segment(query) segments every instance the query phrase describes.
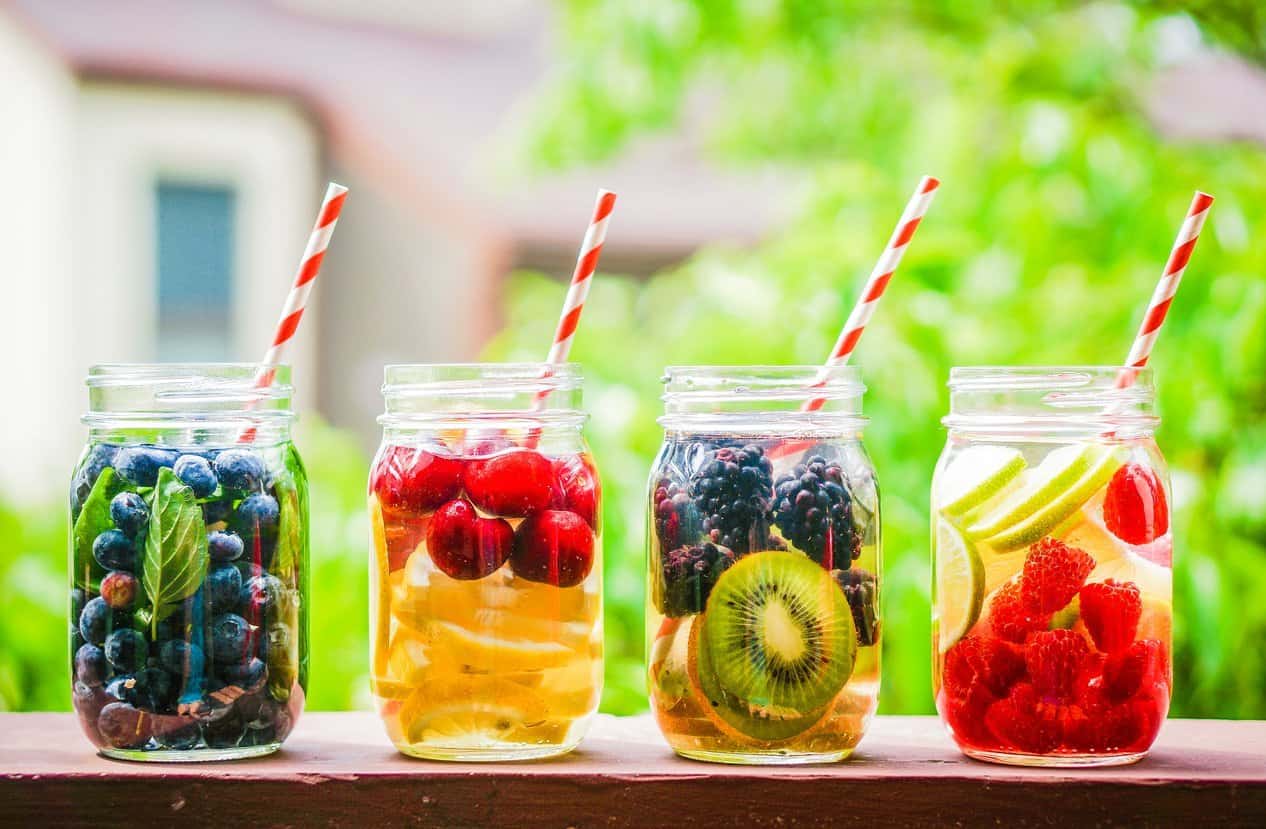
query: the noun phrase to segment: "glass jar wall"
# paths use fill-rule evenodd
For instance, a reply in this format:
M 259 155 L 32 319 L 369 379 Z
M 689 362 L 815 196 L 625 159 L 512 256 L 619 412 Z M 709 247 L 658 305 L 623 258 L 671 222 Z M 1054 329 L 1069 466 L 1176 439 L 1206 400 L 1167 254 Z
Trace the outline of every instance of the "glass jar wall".
M 291 440 L 289 368 L 278 367 L 274 385 L 259 392 L 252 388 L 260 366 L 235 364 L 107 365 L 92 367 L 87 382 L 90 391 L 89 440 L 71 481 L 70 601 L 73 705 L 86 736 L 104 754 L 117 758 L 158 761 L 228 759 L 274 752 L 290 732 L 303 707 L 307 673 L 307 607 L 308 511 L 306 474 Z
M 651 707 L 662 732 L 674 751 L 691 758 L 734 763 L 804 763 L 848 757 L 863 735 L 877 705 L 880 679 L 880 557 L 879 498 L 874 470 L 861 442 L 863 387 L 850 367 L 669 367 L 665 381 L 665 439 L 650 476 L 648 514 L 648 658 Z
M 1171 690 L 1172 560 L 1168 473 L 1154 437 L 1152 374 L 1144 369 L 1122 388 L 1123 369 L 1111 367 L 954 368 L 950 375 L 951 411 L 944 421 L 950 434 L 935 474 L 932 497 L 934 687 L 939 714 L 962 751 L 979 759 L 1026 765 L 1105 765 L 1136 761 L 1148 750 L 1167 714 Z
M 581 740 L 598 705 L 602 684 L 601 557 L 601 494 L 598 476 L 582 435 L 581 377 L 575 365 L 492 364 L 484 365 L 400 365 L 386 368 L 384 432 L 368 485 L 374 552 L 371 570 L 372 679 L 375 702 L 388 734 L 400 752 L 424 758 L 475 761 L 528 759 L 566 753 Z

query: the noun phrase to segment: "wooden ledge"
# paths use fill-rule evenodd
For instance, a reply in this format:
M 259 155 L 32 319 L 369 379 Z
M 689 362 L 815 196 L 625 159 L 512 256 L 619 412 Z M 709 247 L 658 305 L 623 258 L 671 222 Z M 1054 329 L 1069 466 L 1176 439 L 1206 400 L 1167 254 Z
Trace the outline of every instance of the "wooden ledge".
M 1004 767 L 966 760 L 954 749 L 934 717 L 879 717 L 852 760 L 827 766 L 751 768 L 679 760 L 662 743 L 650 718 L 600 718 L 580 750 L 562 759 L 524 764 L 465 765 L 411 760 L 394 752 L 373 715 L 366 713 L 308 713 L 281 752 L 267 758 L 216 764 L 148 764 L 106 760 L 95 755 L 69 714 L 0 714 L 0 826 L 126 825 L 203 826 L 346 825 L 667 827 L 915 825 L 1026 825 L 1266 826 L 1266 722 L 1176 720 L 1168 722 L 1152 755 L 1137 765 L 1112 769 L 1052 770 Z

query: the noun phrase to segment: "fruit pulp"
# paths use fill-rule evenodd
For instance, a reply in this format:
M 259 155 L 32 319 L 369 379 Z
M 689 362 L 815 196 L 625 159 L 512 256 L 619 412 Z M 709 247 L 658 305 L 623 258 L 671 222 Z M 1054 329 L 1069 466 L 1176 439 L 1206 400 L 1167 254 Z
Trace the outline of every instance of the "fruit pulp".
M 369 506 L 374 543 L 371 582 L 372 689 L 377 709 L 392 743 L 404 754 L 431 759 L 480 761 L 532 759 L 564 753 L 579 743 L 598 704 L 602 684 L 601 547 L 597 477 L 587 453 L 552 455 L 506 445 L 455 452 L 437 440 L 422 446 L 386 446 L 379 454 L 370 483 Z
M 933 480 L 933 682 L 937 708 L 953 739 L 966 754 L 988 761 L 1029 765 L 1103 765 L 1133 762 L 1146 754 L 1167 714 L 1171 691 L 1172 547 L 1163 459 L 1151 439 L 1058 443 L 1038 441 L 1003 445 L 951 441 Z M 1023 468 L 1001 475 L 986 466 L 1000 467 L 1018 454 Z
M 877 706 L 880 670 L 878 494 L 870 461 L 857 441 L 727 435 L 723 437 L 676 434 L 667 439 L 652 473 L 649 509 L 648 665 L 651 707 L 663 736 L 678 754 L 696 759 L 739 764 L 795 764 L 836 761 L 847 757 L 861 739 Z

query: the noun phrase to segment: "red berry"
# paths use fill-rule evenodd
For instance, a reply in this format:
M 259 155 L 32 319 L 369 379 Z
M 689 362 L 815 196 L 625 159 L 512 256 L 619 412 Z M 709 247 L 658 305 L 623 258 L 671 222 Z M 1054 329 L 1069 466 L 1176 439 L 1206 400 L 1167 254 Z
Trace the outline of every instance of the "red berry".
M 960 691 L 957 697 L 952 697 L 945 689 L 938 698 L 939 707 L 956 740 L 961 744 L 986 748 L 994 741 L 986 723 L 986 716 L 989 708 L 998 698 L 979 680 L 973 680 L 970 684 Z
M 583 518 L 573 512 L 557 510 L 545 510 L 529 517 L 520 524 L 515 534 L 514 549 L 511 564 L 515 574 L 531 581 L 566 587 L 581 584 L 592 569 L 594 554 L 594 534 Z
M 555 479 L 556 483 L 552 508 L 569 510 L 581 516 L 596 531 L 599 527 L 598 505 L 601 499 L 601 492 L 599 480 L 591 460 L 585 455 L 573 455 L 554 459 Z
M 455 457 L 435 447 L 392 446 L 384 450 L 371 475 L 370 488 L 384 508 L 418 513 L 429 512 L 460 494 L 462 480 L 462 462 Z
M 1136 545 L 1148 543 L 1165 534 L 1169 527 L 1169 516 L 1164 486 L 1156 473 L 1150 467 L 1136 463 L 1129 463 L 1117 470 L 1108 485 L 1103 505 L 1104 522 L 1109 530 L 1124 541 Z
M 1030 547 L 1024 562 L 1022 580 L 1024 598 L 1029 607 L 1038 613 L 1051 614 L 1067 605 L 1076 595 L 1095 565 L 1094 558 L 1081 549 L 1070 546 L 1056 539 L 1047 537 L 1042 539 Z
M 482 511 L 500 516 L 519 517 L 548 508 L 553 498 L 554 476 L 553 466 L 547 458 L 533 450 L 515 449 L 491 456 L 468 461 L 464 480 L 468 497 Z
M 1019 647 L 997 638 L 969 635 L 958 641 L 945 655 L 942 675 L 943 685 L 951 698 L 962 699 L 968 694 L 976 683 L 981 683 L 995 696 L 1004 696 L 1012 684 L 1024 674 L 1025 668 L 1024 658 Z
M 1060 718 L 1060 707 L 1043 701 L 1032 684 L 1022 682 L 1014 686 L 1008 696 L 991 705 L 986 714 L 986 723 L 990 731 L 1005 747 L 1029 753 L 1048 753 L 1059 745 L 1063 736 L 1063 725 Z
M 1109 579 L 1103 582 L 1087 584 L 1080 590 L 1080 610 L 1081 616 L 1098 649 L 1106 653 L 1112 653 L 1124 649 L 1134 640 L 1142 611 L 1141 594 L 1135 582 L 1122 583 Z
M 1025 602 L 1022 593 L 1022 581 L 1014 580 L 1000 587 L 990 603 L 989 624 L 996 635 L 1010 642 L 1021 643 L 1034 631 L 1045 629 L 1049 622 L 1049 614 L 1044 615 L 1036 613 Z
M 1089 653 L 1089 648 L 1084 638 L 1079 634 L 1067 629 L 1057 629 L 1035 633 L 1029 640 L 1025 652 L 1025 664 L 1034 689 L 1044 702 L 1061 703 L 1072 698 L 1078 677 L 1084 662 Z
M 1126 648 L 1109 656 L 1104 663 L 1102 674 L 1102 688 L 1107 697 L 1115 701 L 1128 699 L 1140 691 L 1147 682 L 1163 682 L 1167 688 L 1169 681 L 1167 647 L 1159 640 L 1147 639 L 1134 642 Z
M 138 582 L 135 576 L 130 573 L 122 571 L 112 571 L 103 578 L 100 584 L 100 593 L 106 604 L 112 608 L 121 610 L 131 608 L 137 596 Z
M 1065 748 L 1071 751 L 1091 753 L 1116 753 L 1145 750 L 1154 739 L 1164 716 L 1166 706 L 1146 696 L 1126 702 L 1114 702 L 1100 691 L 1099 695 L 1076 706 L 1069 706 L 1066 710 L 1064 733 Z
M 454 500 L 440 507 L 431 518 L 426 536 L 428 553 L 435 564 L 442 572 L 455 579 L 480 579 L 497 571 L 509 556 L 513 545 L 513 530 L 505 519 L 481 518 L 474 508 L 465 500 Z

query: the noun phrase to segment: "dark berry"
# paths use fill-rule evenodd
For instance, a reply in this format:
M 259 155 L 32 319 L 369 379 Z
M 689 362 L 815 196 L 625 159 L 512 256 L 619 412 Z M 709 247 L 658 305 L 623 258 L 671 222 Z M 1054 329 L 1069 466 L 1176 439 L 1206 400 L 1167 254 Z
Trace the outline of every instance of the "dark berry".
M 105 687 L 105 691 L 108 697 L 135 707 L 153 708 L 154 704 L 142 677 L 130 674 L 116 675 Z
M 121 702 L 107 704 L 100 712 L 97 724 L 98 731 L 105 742 L 114 748 L 131 749 L 141 748 L 148 743 L 152 735 L 153 717 L 128 704 Z
M 175 751 L 184 751 L 196 748 L 201 738 L 201 731 L 198 722 L 180 722 L 173 726 L 162 730 L 156 730 L 153 736 L 157 743 L 164 749 Z
M 242 585 L 239 595 L 239 606 L 244 614 L 254 620 L 262 620 L 280 608 L 287 595 L 286 587 L 277 577 L 269 574 L 254 576 L 246 580 Z
M 75 676 L 77 681 L 89 687 L 100 686 L 106 678 L 109 670 L 104 652 L 100 647 L 92 644 L 84 644 L 75 652 Z
M 178 676 L 191 676 L 202 675 L 205 657 L 202 650 L 198 645 L 179 639 L 171 639 L 162 643 L 158 652 L 159 664 L 169 672 Z
M 131 492 L 121 492 L 112 499 L 109 508 L 111 519 L 117 528 L 130 538 L 134 539 L 141 535 L 147 526 L 149 515 L 149 510 L 143 498 L 138 494 Z
M 137 542 L 125 535 L 121 530 L 111 529 L 100 533 L 93 542 L 93 555 L 97 562 L 104 568 L 108 570 L 116 570 L 131 571 L 135 569 L 137 554 Z
M 119 449 L 115 458 L 115 470 L 123 479 L 137 486 L 151 487 L 155 485 L 161 468 L 173 466 L 178 455 L 177 451 L 153 446 L 133 446 Z
M 234 565 L 227 563 L 211 566 L 206 579 L 207 598 L 213 613 L 228 611 L 233 609 L 238 605 L 242 582 L 241 574 Z
M 174 693 L 178 687 L 173 681 L 172 676 L 160 667 L 151 667 L 145 669 L 139 676 L 152 703 L 154 710 L 167 709 L 174 701 Z
M 232 516 L 233 508 L 231 500 L 227 499 L 208 501 L 202 505 L 204 521 L 209 529 L 215 525 L 227 523 Z
M 261 457 L 253 451 L 245 449 L 228 449 L 221 452 L 215 459 L 213 465 L 214 472 L 225 489 L 241 492 L 256 492 L 262 487 L 266 473 L 265 465 Z
M 218 480 L 209 461 L 198 455 L 181 455 L 173 466 L 173 472 L 179 480 L 191 489 L 197 498 L 205 498 L 211 496 L 218 487 Z
M 213 657 L 215 662 L 221 664 L 231 664 L 241 662 L 249 652 L 251 647 L 251 628 L 245 619 L 235 613 L 226 613 L 217 616 L 213 619 L 211 628 Z
M 211 560 L 219 562 L 229 562 L 238 559 L 244 551 L 244 544 L 241 537 L 232 532 L 214 531 L 208 537 L 208 547 Z
M 832 574 L 843 590 L 848 600 L 853 617 L 859 645 L 864 646 L 874 645 L 878 639 L 879 625 L 879 602 L 877 581 L 873 573 L 860 568 L 852 568 L 848 570 L 835 570 Z
M 72 485 L 72 501 L 76 506 L 81 505 L 88 496 L 102 471 L 106 468 L 114 465 L 118 447 L 108 444 L 96 444 L 90 450 L 79 466 Z
M 670 550 L 694 542 L 702 533 L 702 518 L 683 485 L 665 478 L 657 482 L 652 492 L 652 503 L 654 527 L 661 550 Z
M 106 603 L 116 610 L 126 610 L 132 607 L 137 597 L 139 590 L 139 583 L 136 577 L 131 573 L 123 571 L 112 571 L 103 578 L 100 585 L 101 597 L 105 599 Z
M 770 548 L 770 512 L 773 496 L 771 463 L 759 446 L 749 445 L 739 448 L 726 446 L 709 451 L 701 468 L 690 482 L 689 493 L 703 516 L 703 529 L 712 542 L 740 554 Z
M 244 498 L 238 507 L 233 520 L 233 527 L 247 547 L 253 547 L 258 542 L 261 547 L 267 547 L 276 539 L 279 516 L 279 504 L 273 496 L 261 493 L 257 493 Z
M 113 629 L 125 625 L 126 621 L 122 614 L 117 613 L 100 597 L 95 597 L 86 603 L 79 619 L 79 626 L 80 632 L 86 642 L 99 646 L 104 644 Z
M 245 731 L 245 724 L 241 717 L 235 711 L 231 711 L 226 715 L 202 725 L 202 736 L 209 748 L 231 748 L 237 746 Z
M 76 621 L 82 612 L 84 606 L 86 602 L 86 595 L 83 589 L 73 587 L 70 594 L 71 598 L 71 618 Z
M 731 549 L 708 542 L 699 545 L 681 547 L 663 553 L 661 561 L 661 574 L 656 586 L 656 604 L 662 614 L 669 617 L 678 617 L 703 611 L 711 590 L 722 573 L 737 560 L 737 556 Z
M 839 463 L 814 455 L 807 463 L 798 465 L 788 474 L 780 477 L 775 486 L 774 520 L 783 536 L 794 546 L 828 569 L 846 569 L 861 553 L 861 534 L 852 515 L 852 499 L 846 487 L 843 470 Z
M 267 669 L 265 663 L 257 658 L 252 658 L 247 661 L 233 664 L 222 668 L 220 672 L 222 678 L 231 684 L 237 686 L 250 693 L 257 691 L 262 688 L 267 679 Z
M 111 633 L 105 641 L 104 652 L 107 660 L 114 669 L 121 673 L 132 673 L 142 669 L 148 658 L 148 643 L 143 633 L 131 628 L 121 628 Z

